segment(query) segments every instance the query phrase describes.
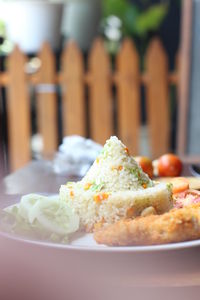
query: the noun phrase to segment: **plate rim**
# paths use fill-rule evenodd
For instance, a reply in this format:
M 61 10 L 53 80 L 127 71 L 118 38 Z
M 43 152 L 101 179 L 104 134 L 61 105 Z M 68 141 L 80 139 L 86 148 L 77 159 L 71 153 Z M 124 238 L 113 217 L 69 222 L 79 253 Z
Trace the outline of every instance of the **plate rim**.
M 141 246 L 117 246 L 95 245 L 88 246 L 82 245 L 74 245 L 66 244 L 54 243 L 47 241 L 42 241 L 38 240 L 30 239 L 20 236 L 1 231 L 0 232 L 0 237 L 2 237 L 14 241 L 34 246 L 52 249 L 56 249 L 64 251 L 70 251 L 93 252 L 116 253 L 146 253 L 170 251 L 174 250 L 175 251 L 188 249 L 200 246 L 200 239 L 196 240 L 181 242 L 177 243 L 153 245 Z
M 49 241 L 45 241 L 34 239 L 29 239 L 28 237 L 24 237 L 16 234 L 7 232 L 0 229 L 0 236 L 11 240 L 29 245 L 47 248 L 52 249 L 56 249 L 68 251 L 74 251 L 93 252 L 116 253 L 146 253 L 170 251 L 174 251 L 188 249 L 200 246 L 200 239 L 174 243 L 162 244 L 157 245 L 129 246 L 118 246 L 94 245 L 74 245 L 70 244 L 54 243 Z M 53 196 L 59 194 L 55 193 L 37 193 L 40 194 Z M 14 199 L 17 200 L 20 195 L 14 195 Z M 13 204 L 12 205 L 18 204 L 18 201 Z M 87 235 L 92 235 L 92 233 L 89 234 L 85 233 Z

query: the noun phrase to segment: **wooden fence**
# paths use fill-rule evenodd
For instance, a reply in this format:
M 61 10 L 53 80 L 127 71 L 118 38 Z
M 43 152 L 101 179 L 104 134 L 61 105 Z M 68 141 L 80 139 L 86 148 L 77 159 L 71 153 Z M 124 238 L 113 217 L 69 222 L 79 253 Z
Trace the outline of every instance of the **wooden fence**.
M 168 69 L 168 58 L 159 39 L 153 39 L 147 50 L 145 58 L 145 72 L 141 74 L 138 54 L 133 42 L 129 39 L 124 40 L 113 67 L 109 56 L 105 51 L 103 42 L 99 37 L 94 43 L 88 57 L 86 66 L 81 52 L 74 42 L 69 42 L 63 51 L 60 66 L 60 71 L 56 71 L 56 59 L 49 45 L 45 43 L 38 55 L 41 61 L 41 66 L 37 74 L 27 75 L 24 68 L 28 58 L 16 47 L 6 61 L 7 68 L 5 72 L 0 73 L 0 85 L 7 88 L 7 120 L 9 144 L 9 155 L 11 170 L 19 168 L 31 159 L 30 142 L 31 133 L 30 100 L 29 85 L 36 87 L 36 100 L 38 127 L 44 141 L 44 154 L 48 155 L 56 150 L 58 145 L 57 95 L 56 88 L 60 85 L 62 93 L 62 132 L 63 136 L 74 134 L 89 136 L 96 141 L 103 144 L 110 135 L 117 134 L 130 149 L 134 155 L 139 154 L 139 137 L 141 122 L 141 87 L 144 86 L 146 101 L 146 111 L 150 145 L 153 158 L 168 151 L 170 147 L 170 119 L 169 88 L 171 84 L 178 85 L 178 69 L 171 74 Z

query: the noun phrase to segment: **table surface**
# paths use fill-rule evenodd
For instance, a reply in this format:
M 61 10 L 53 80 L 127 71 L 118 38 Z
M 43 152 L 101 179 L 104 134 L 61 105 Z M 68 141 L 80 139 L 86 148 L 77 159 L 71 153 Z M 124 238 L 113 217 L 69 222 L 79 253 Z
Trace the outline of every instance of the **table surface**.
M 52 165 L 51 161 L 45 160 L 35 160 L 37 161 L 32 161 L 24 167 L 5 177 L 1 184 L 0 189 L 3 194 L 13 194 L 36 193 L 58 193 L 61 184 L 65 184 L 68 181 L 76 181 L 80 178 L 76 177 L 70 176 L 70 174 L 61 175 L 55 173 Z M 185 176 L 190 176 L 192 175 L 189 168 L 189 164 L 184 164 L 182 175 Z
M 61 184 L 65 184 L 68 181 L 76 181 L 80 178 L 72 176 L 69 174 L 58 174 L 54 172 L 53 166 L 51 161 L 45 160 L 36 160 L 30 162 L 24 167 L 10 174 L 4 178 L 1 184 L 1 189 L 2 193 L 7 194 L 13 194 L 36 193 L 58 193 Z

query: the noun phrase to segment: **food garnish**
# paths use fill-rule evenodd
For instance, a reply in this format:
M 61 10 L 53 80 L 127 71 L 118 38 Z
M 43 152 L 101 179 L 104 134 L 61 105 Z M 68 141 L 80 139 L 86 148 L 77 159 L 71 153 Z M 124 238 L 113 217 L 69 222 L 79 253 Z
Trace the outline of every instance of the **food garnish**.
M 101 191 L 104 185 L 104 183 L 103 182 L 99 183 L 94 182 L 91 186 L 91 188 L 90 186 L 91 191 Z
M 94 195 L 94 200 L 96 203 L 100 203 L 104 200 L 108 199 L 108 198 L 110 194 L 111 193 L 101 193 Z
M 195 190 L 191 189 L 188 189 L 182 192 L 178 193 L 177 193 L 173 195 L 174 203 L 174 207 L 179 208 L 181 208 L 188 205 L 193 204 L 200 203 L 200 191 Z
M 90 188 L 92 185 L 92 183 L 86 183 L 84 187 L 84 191 L 85 190 L 91 189 Z
M 126 147 L 124 149 L 127 154 L 130 155 L 129 149 Z
M 74 193 L 72 189 L 70 192 L 70 196 L 73 197 L 74 197 Z
M 29 194 L 22 197 L 20 203 L 16 205 L 6 208 L 5 211 L 15 217 L 15 223 L 12 229 L 13 233 L 19 233 L 26 236 L 31 236 L 35 238 L 57 242 L 67 242 L 69 234 L 73 233 L 79 229 L 79 218 L 65 202 L 60 200 L 58 196 L 54 196 L 48 197 L 41 195 L 33 194 Z
M 187 178 L 183 177 L 175 177 L 168 181 L 173 185 L 172 191 L 173 193 L 174 194 L 185 191 L 185 190 L 189 189 L 189 180 L 188 182 Z

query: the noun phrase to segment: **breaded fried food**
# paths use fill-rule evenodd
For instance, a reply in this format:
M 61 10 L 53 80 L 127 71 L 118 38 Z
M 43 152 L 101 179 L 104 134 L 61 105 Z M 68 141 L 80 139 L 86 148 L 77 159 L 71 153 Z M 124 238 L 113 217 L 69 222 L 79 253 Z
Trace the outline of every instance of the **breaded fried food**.
M 194 204 L 178 209 L 174 209 L 162 215 L 151 215 L 144 217 L 137 217 L 136 219 L 128 220 L 121 220 L 118 222 L 102 229 L 94 233 L 94 238 L 98 244 L 105 244 L 111 246 L 122 246 L 145 245 L 165 244 L 168 243 L 180 242 L 190 240 L 194 240 L 200 238 L 200 203 Z

